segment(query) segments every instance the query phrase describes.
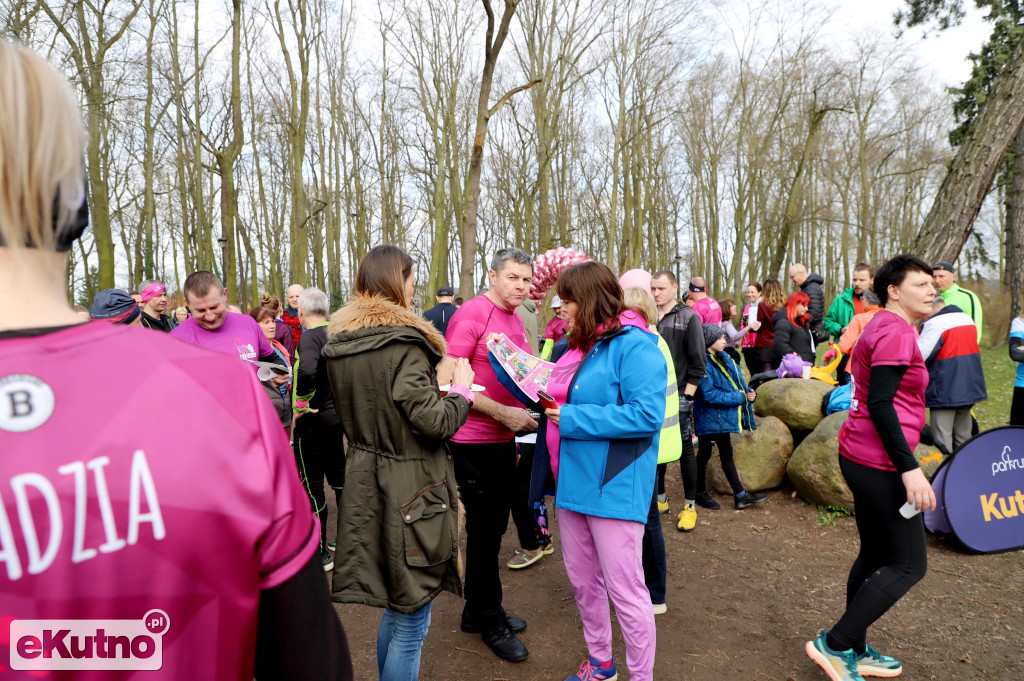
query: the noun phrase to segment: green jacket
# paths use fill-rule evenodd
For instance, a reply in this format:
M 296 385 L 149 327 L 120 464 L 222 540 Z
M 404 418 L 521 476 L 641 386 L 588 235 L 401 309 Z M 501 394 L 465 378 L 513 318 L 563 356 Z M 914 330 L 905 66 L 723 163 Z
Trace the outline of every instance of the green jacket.
M 977 329 L 977 339 L 980 344 L 982 333 L 982 307 L 978 296 L 973 292 L 967 289 L 962 288 L 954 282 L 948 289 L 940 292 L 947 305 L 955 305 L 972 318 Z
M 846 289 L 837 297 L 833 301 L 824 319 L 824 325 L 825 329 L 834 340 L 838 340 L 842 333 L 842 331 L 849 323 L 855 314 L 855 310 L 853 300 L 853 288 L 851 287 Z
M 332 316 L 322 356 L 326 360 L 336 409 L 348 442 L 345 482 L 339 512 L 332 599 L 337 602 L 360 603 L 406 613 L 417 612 L 445 589 L 462 596 L 459 562 L 458 499 L 453 461 L 444 443 L 466 422 L 470 406 L 464 397 L 453 394 L 440 398 L 435 370 L 445 351 L 445 342 L 432 324 L 406 309 L 376 296 L 357 296 Z

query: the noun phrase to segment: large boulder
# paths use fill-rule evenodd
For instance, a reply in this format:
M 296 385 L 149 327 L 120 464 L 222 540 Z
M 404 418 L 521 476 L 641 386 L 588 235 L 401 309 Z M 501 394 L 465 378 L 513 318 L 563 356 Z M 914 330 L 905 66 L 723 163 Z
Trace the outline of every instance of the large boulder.
M 821 406 L 822 399 L 833 387 L 819 380 L 809 379 L 783 378 L 769 381 L 758 387 L 756 400 L 754 404 L 755 413 L 760 416 L 776 416 L 792 430 L 812 431 L 822 419 Z
M 818 505 L 830 505 L 854 507 L 853 497 L 840 470 L 838 460 L 838 433 L 842 425 L 848 419 L 848 411 L 840 411 L 825 417 L 794 451 L 788 462 L 786 471 L 792 485 L 803 499 Z M 782 382 L 787 379 L 781 379 L 777 382 Z
M 789 460 L 786 471 L 791 483 L 803 499 L 818 505 L 833 505 L 854 508 L 853 497 L 839 467 L 838 452 L 838 432 L 848 417 L 849 411 L 840 411 L 825 417 L 814 430 L 797 446 Z M 931 478 L 942 461 L 942 455 L 935 449 L 919 443 L 913 453 L 927 477 Z
M 784 483 L 787 464 L 794 447 L 792 435 L 784 423 L 773 415 L 763 418 L 755 418 L 756 430 L 732 435 L 731 440 L 734 453 L 734 458 L 741 481 L 747 490 L 754 491 L 776 488 Z M 708 488 L 722 494 L 733 494 L 722 469 L 717 447 L 708 465 L 707 474 Z

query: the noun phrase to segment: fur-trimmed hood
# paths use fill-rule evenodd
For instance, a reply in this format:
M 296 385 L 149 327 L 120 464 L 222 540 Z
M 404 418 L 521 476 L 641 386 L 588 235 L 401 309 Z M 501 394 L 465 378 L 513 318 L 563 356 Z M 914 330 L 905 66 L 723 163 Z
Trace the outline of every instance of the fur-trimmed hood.
M 325 355 L 335 357 L 364 351 L 397 340 L 421 343 L 440 358 L 446 354 L 446 344 L 443 337 L 432 324 L 405 308 L 377 295 L 364 295 L 358 294 L 331 316 L 328 328 L 328 344 L 323 351 Z

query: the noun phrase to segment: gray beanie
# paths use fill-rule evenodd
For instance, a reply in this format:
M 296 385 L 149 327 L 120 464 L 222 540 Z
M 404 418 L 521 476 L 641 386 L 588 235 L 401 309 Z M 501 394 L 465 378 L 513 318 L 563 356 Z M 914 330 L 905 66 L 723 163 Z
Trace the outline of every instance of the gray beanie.
M 701 324 L 706 348 L 714 344 L 717 340 L 725 335 L 725 331 L 718 324 L 705 323 Z

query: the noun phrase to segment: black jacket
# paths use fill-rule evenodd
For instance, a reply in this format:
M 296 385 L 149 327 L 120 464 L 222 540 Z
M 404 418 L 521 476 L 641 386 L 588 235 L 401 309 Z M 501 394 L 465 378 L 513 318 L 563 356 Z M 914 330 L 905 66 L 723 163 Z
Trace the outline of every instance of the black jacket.
M 823 290 L 821 285 L 825 282 L 821 275 L 811 272 L 801 286 L 801 290 L 809 296 L 810 300 L 808 311 L 811 315 L 810 328 L 814 334 L 816 343 L 824 342 L 828 339 L 828 335 L 824 328 L 823 322 L 825 311 Z
M 804 360 L 814 363 L 816 358 L 815 349 L 815 343 L 807 326 L 794 325 L 788 318 L 786 309 L 782 308 L 774 315 L 773 320 L 775 330 L 774 345 L 777 363 L 785 355 L 795 352 Z
M 323 325 L 307 329 L 299 339 L 294 366 L 294 382 L 293 391 L 295 399 L 309 401 L 309 408 L 318 412 L 306 414 L 296 421 L 295 434 L 300 437 L 315 432 L 321 432 L 340 423 L 335 407 L 330 381 L 325 360 L 321 357 L 322 351 L 328 340 L 326 322 Z
M 457 308 L 453 303 L 442 302 L 423 313 L 423 318 L 432 323 L 442 335 L 446 334 L 448 325 Z
M 671 352 L 674 363 L 679 389 L 681 393 L 685 385 L 698 386 L 705 372 L 706 358 L 706 348 L 700 319 L 691 308 L 679 302 L 672 310 L 667 313 L 657 325 L 657 330 L 665 340 Z
M 168 333 L 172 330 L 169 317 L 168 315 L 160 315 L 159 318 L 155 318 L 142 311 L 140 319 L 143 326 L 147 328 Z

